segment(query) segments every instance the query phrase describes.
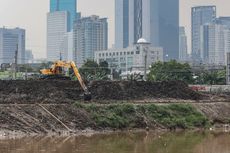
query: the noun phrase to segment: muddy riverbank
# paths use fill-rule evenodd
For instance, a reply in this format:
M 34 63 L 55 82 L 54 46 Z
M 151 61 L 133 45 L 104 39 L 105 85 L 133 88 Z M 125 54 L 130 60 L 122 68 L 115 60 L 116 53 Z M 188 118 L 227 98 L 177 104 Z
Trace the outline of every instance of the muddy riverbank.
M 66 132 L 71 134 L 85 132 L 87 133 L 96 132 L 126 130 L 138 129 L 157 130 L 191 129 L 200 128 L 200 129 L 209 128 L 218 125 L 229 124 L 230 110 L 230 103 L 213 103 L 173 104 L 136 104 L 80 104 L 82 103 L 55 105 L 57 104 L 47 104 L 39 105 L 35 104 L 13 105 L 0 105 L 0 130 L 10 135 L 14 134 L 36 135 L 56 134 L 58 135 Z
M 82 90 L 77 81 L 0 81 L 0 131 L 7 133 L 40 134 L 48 134 L 53 133 L 57 134 L 65 132 L 75 133 L 80 131 L 110 131 L 138 129 L 157 130 L 157 129 L 164 130 L 207 128 L 217 124 L 226 124 L 230 123 L 230 104 L 227 96 L 207 95 L 193 91 L 184 83 L 179 81 L 161 82 L 137 82 L 119 81 L 115 82 L 105 81 L 98 81 L 87 84 L 94 99 L 90 102 L 86 102 L 82 101 Z

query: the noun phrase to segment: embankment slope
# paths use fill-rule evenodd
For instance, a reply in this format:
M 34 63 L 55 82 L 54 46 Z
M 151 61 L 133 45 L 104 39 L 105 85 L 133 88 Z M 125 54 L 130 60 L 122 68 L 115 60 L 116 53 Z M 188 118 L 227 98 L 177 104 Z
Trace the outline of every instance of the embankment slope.
M 230 103 L 226 102 L 220 103 L 213 101 L 207 102 L 207 96 L 193 91 L 184 83 L 179 81 L 163 82 L 137 82 L 119 81 L 115 82 L 105 81 L 98 81 L 88 84 L 93 97 L 93 102 L 84 103 L 81 96 L 83 92 L 77 81 L 0 81 L 0 131 L 13 131 L 27 133 L 36 133 L 36 134 L 65 131 L 71 130 L 76 131 L 87 129 L 98 130 L 109 130 L 142 128 L 160 129 L 191 128 L 201 128 L 209 126 L 211 124 L 220 123 L 229 124 L 230 112 Z M 168 99 L 172 99 L 182 103 L 172 104 Z M 160 99 L 162 103 L 158 103 L 156 99 Z M 205 104 L 201 101 L 205 99 Z M 145 103 L 139 102 L 144 101 Z

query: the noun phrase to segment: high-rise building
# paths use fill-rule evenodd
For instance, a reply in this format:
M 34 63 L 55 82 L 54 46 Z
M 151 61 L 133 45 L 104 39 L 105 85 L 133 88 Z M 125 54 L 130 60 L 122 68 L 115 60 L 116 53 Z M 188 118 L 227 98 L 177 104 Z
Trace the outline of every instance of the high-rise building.
M 74 21 L 76 20 L 77 15 L 76 11 L 77 13 L 77 1 L 75 0 L 50 0 L 50 12 L 53 13 L 51 12 L 62 11 L 67 11 L 69 13 L 68 20 L 68 31 L 72 31 L 71 30 L 73 26 Z
M 125 48 L 129 46 L 129 0 L 115 0 L 115 32 L 116 30 L 115 39 L 115 47 L 118 48 Z
M 226 63 L 226 53 L 229 52 L 230 52 L 230 29 L 225 25 L 218 24 L 214 22 L 215 23 L 204 24 L 206 25 L 201 26 L 201 37 L 200 42 L 201 54 L 201 58 L 204 63 L 212 64 L 217 65 L 225 65 Z
M 25 63 L 25 30 L 23 29 L 18 28 L 12 29 L 0 28 L 0 64 L 5 63 L 15 63 L 15 60 L 16 50 L 18 51 L 17 54 L 17 58 L 18 64 L 22 64 Z
M 159 27 L 158 25 L 159 31 L 159 38 L 158 43 L 159 41 L 159 46 L 162 46 L 164 51 L 164 59 L 167 60 L 174 59 L 178 59 L 179 57 L 179 0 L 160 0 L 158 1 L 159 9 L 159 13 L 157 18 L 159 23 Z M 156 29 L 152 34 L 156 33 Z M 153 3 L 152 6 L 154 5 Z M 154 21 L 153 24 L 154 26 Z
M 193 59 L 197 61 L 202 62 L 201 56 L 201 50 L 200 45 L 201 47 L 200 41 L 201 43 L 200 32 L 201 26 L 205 24 L 210 23 L 214 20 L 215 20 L 216 16 L 216 6 L 200 6 L 196 7 L 193 7 L 191 10 L 192 22 L 191 20 L 192 26 L 192 55 Z
M 165 60 L 174 59 L 179 59 L 179 0 L 115 0 L 115 22 L 116 20 L 115 27 L 116 31 L 115 32 L 115 48 L 124 48 L 132 45 L 136 43 L 139 38 L 144 38 L 154 46 L 157 47 L 159 46 L 164 48 L 164 56 Z
M 89 59 L 93 60 L 94 58 L 94 52 L 97 51 L 102 50 L 106 50 L 108 47 L 108 27 L 107 18 L 99 18 L 99 16 L 95 16 L 86 17 L 82 18 L 75 22 L 73 30 L 74 50 L 74 59 L 78 66 L 81 66 L 85 61 Z
M 55 11 L 57 12 L 52 12 L 47 14 L 47 59 L 50 61 L 54 61 L 60 59 L 62 55 L 63 56 L 66 57 L 65 54 L 67 54 L 65 50 L 63 50 L 63 45 L 65 40 L 65 36 L 68 31 L 68 21 L 69 13 L 66 11 Z M 65 58 L 64 60 L 66 60 Z
M 187 37 L 185 33 L 185 27 L 180 27 L 179 32 L 179 60 L 182 61 L 187 61 L 188 57 L 187 48 Z

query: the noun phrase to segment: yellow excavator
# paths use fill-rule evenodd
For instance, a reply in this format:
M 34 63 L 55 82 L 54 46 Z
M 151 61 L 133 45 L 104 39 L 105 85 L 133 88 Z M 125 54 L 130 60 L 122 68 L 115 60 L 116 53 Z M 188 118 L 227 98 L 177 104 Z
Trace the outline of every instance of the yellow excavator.
M 69 78 L 70 77 L 66 77 L 63 73 L 64 68 L 70 69 L 72 68 L 74 73 L 78 80 L 81 86 L 84 91 L 84 100 L 89 101 L 92 99 L 91 93 L 89 91 L 83 80 L 75 63 L 76 62 L 70 61 L 59 61 L 61 60 L 54 62 L 50 69 L 44 69 L 40 70 L 40 72 L 42 75 L 41 79 L 45 80 L 60 79 L 65 80 Z

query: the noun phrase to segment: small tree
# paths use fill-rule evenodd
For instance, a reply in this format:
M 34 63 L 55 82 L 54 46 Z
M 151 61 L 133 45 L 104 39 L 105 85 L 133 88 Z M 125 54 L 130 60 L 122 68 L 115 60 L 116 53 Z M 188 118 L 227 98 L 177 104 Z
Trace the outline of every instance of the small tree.
M 175 60 L 171 60 L 173 61 L 165 62 L 158 62 L 152 65 L 150 69 L 150 73 L 148 75 L 148 80 L 155 81 L 162 81 L 179 80 L 184 81 L 188 83 L 192 83 L 193 81 L 193 76 L 190 65 L 186 63 L 185 64 L 179 63 Z
M 226 84 L 226 70 L 216 70 L 214 71 L 207 71 L 203 72 L 202 79 L 204 84 L 213 85 L 222 85 Z
M 99 63 L 99 64 L 92 60 L 87 60 L 84 64 L 79 70 L 80 72 L 86 80 L 106 80 L 108 79 L 108 75 L 110 72 L 109 68 L 108 67 L 108 63 L 106 61 L 102 62 Z

